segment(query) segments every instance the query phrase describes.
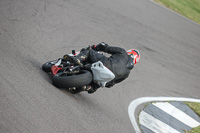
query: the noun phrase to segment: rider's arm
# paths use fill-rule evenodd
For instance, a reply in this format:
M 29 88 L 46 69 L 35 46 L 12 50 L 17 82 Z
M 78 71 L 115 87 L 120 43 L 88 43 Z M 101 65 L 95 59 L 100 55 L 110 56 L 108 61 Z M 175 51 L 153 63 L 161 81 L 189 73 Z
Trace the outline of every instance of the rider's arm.
M 98 51 L 102 51 L 110 54 L 121 53 L 122 54 L 126 54 L 126 52 L 123 48 L 110 46 L 108 44 L 104 43 L 101 43 L 97 45 L 95 49 Z

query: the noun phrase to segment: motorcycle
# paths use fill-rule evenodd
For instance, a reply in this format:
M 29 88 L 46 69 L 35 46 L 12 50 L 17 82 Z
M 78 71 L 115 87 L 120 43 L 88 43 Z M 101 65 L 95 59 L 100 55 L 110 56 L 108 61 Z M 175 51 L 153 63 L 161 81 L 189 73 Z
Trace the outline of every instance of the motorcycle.
M 78 64 L 80 65 L 75 64 L 71 61 L 67 61 L 63 58 L 59 58 L 58 60 L 49 61 L 42 65 L 42 67 L 43 71 L 52 73 L 52 84 L 58 88 L 64 88 L 74 94 L 77 93 L 81 93 L 79 92 L 84 91 L 83 87 L 90 84 L 93 82 L 97 84 L 102 88 L 106 86 L 106 82 L 107 83 L 115 78 L 115 76 L 112 71 L 105 67 L 101 61 L 96 62 L 91 64 L 87 62 L 83 64 L 84 63 Z M 72 50 L 72 54 L 69 54 L 69 56 L 75 56 L 79 54 L 79 52 L 77 52 L 74 50 Z

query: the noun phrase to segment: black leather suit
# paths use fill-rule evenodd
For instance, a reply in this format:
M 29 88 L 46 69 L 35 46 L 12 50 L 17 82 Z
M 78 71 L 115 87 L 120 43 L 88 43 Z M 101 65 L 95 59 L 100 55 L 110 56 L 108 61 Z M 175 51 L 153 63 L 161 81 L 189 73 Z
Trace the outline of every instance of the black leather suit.
M 109 45 L 104 43 L 99 43 L 95 48 L 94 45 L 92 49 L 82 49 L 80 53 L 85 54 L 89 63 L 94 63 L 100 61 L 110 70 L 114 73 L 115 77 L 114 79 L 106 84 L 106 87 L 110 88 L 111 87 L 115 84 L 120 82 L 127 78 L 129 75 L 132 68 L 134 67 L 133 58 L 130 57 L 123 48 L 110 46 Z M 98 51 L 101 51 L 107 53 L 112 55 L 109 57 L 107 57 L 102 54 L 98 53 Z M 93 83 L 91 84 L 95 92 L 100 86 L 99 86 L 95 84 Z

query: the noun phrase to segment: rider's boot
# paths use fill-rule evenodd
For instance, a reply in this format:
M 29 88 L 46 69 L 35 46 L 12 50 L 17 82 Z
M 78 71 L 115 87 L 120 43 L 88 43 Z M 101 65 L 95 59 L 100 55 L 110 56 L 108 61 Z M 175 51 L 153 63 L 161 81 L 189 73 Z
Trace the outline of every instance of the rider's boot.
M 83 56 L 76 55 L 78 56 L 76 56 L 64 55 L 63 58 L 65 61 L 69 61 L 75 63 L 73 64 L 81 65 L 82 63 L 86 58 Z
M 64 55 L 63 58 L 67 61 L 71 61 L 76 64 L 81 65 L 84 61 L 88 59 L 89 54 L 89 50 L 91 49 L 86 48 L 88 49 L 82 49 L 80 53 L 76 56 Z

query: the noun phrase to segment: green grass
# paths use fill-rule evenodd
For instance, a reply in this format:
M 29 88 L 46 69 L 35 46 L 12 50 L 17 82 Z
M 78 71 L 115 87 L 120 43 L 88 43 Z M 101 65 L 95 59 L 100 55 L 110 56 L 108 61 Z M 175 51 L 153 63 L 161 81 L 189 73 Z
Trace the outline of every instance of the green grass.
M 200 116 L 200 103 L 186 102 L 185 103 L 193 110 L 195 110 L 193 111 L 197 113 L 196 114 Z M 200 133 L 200 126 L 199 126 L 195 128 L 190 131 L 184 131 L 187 133 Z
M 190 108 L 196 112 L 199 117 L 200 115 L 200 103 L 189 102 L 185 102 Z
M 153 0 L 156 2 L 160 3 L 160 4 L 165 6 L 181 14 L 190 19 L 191 19 L 196 22 L 200 24 L 200 0 Z
M 190 131 L 185 131 L 185 133 L 200 133 L 200 126 L 199 126 L 195 128 Z

